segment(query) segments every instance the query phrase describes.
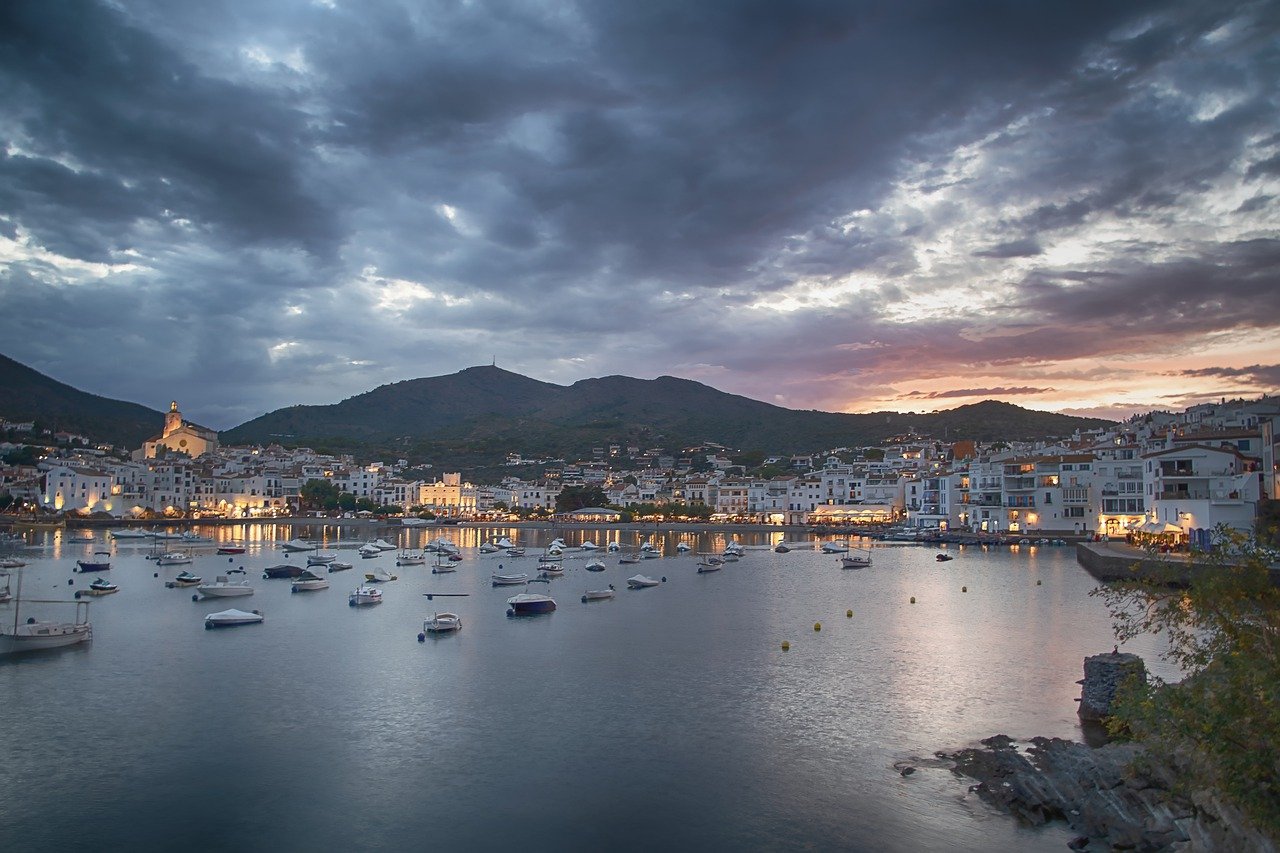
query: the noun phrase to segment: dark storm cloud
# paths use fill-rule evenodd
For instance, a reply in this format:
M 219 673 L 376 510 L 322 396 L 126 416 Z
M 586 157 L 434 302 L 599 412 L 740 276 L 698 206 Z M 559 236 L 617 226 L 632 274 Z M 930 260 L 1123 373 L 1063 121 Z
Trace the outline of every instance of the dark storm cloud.
M 196 2 L 26 3 L 0 8 L 0 139 L 0 231 L 15 247 L 0 263 L 0 331 L 7 354 L 90 389 L 162 406 L 186 382 L 195 419 L 220 427 L 287 403 L 329 401 L 383 383 L 489 361 L 556 382 L 609 373 L 689 375 L 740 393 L 831 407 L 903 379 L 999 365 L 1010 375 L 955 380 L 1026 396 L 1064 383 L 1014 372 L 1055 361 L 1167 348 L 1171 338 L 1277 325 L 1275 227 L 1277 7 L 1266 3 L 1031 3 L 662 2 L 623 4 Z M 61 332 L 68 326 L 118 341 L 119 362 L 149 368 L 122 375 Z M 1089 260 L 1063 261 L 1058 242 L 1088 244 Z
M 999 386 L 1000 387 L 955 389 L 941 392 L 910 392 L 902 396 L 909 398 L 939 399 L 973 397 L 988 397 L 997 398 L 1007 396 L 1038 394 L 1050 392 L 1055 389 L 1050 388 L 1026 386 L 1013 387 Z
M 1248 383 L 1270 389 L 1280 388 L 1280 364 L 1266 365 L 1256 364 L 1238 368 L 1216 367 L 1203 368 L 1180 371 L 1178 375 L 1190 377 L 1205 377 L 1241 380 Z

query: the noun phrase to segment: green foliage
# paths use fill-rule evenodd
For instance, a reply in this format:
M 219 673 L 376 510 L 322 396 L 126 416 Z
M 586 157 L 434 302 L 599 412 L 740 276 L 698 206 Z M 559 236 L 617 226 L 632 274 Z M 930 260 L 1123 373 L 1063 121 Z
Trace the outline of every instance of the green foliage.
M 1163 634 L 1169 647 L 1163 656 L 1185 673 L 1182 683 L 1133 685 L 1118 696 L 1113 727 L 1126 729 L 1159 756 L 1189 751 L 1193 757 L 1183 780 L 1190 790 L 1201 788 L 1219 791 L 1263 830 L 1280 834 L 1280 590 L 1271 582 L 1267 553 L 1240 535 L 1221 526 L 1214 534 L 1219 546 L 1210 555 L 1198 555 L 1191 586 L 1179 589 L 1155 580 L 1126 582 L 1096 589 L 1093 594 L 1103 598 L 1112 614 L 1116 638 L 1123 642 L 1143 634 Z
M 24 445 L 9 452 L 2 457 L 4 463 L 11 465 L 24 465 L 31 466 L 36 464 L 39 459 L 39 449 L 31 445 Z
M 337 507 L 339 492 L 338 487 L 329 480 L 312 478 L 299 488 L 299 496 L 303 507 L 313 509 L 332 509 Z
M 868 461 L 883 461 L 885 454 L 881 448 L 870 447 L 863 450 L 863 457 Z
M 589 486 L 570 486 L 563 489 L 557 497 L 555 509 L 556 513 L 568 512 L 589 507 L 602 507 L 606 505 L 608 499 L 601 487 L 593 485 Z

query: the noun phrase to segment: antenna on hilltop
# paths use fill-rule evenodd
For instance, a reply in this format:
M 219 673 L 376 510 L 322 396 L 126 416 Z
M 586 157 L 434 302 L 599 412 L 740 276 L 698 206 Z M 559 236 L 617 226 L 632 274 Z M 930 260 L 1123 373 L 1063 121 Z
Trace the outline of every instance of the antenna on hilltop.
M 496 368 L 496 355 L 494 355 L 491 360 L 491 366 L 495 366 Z

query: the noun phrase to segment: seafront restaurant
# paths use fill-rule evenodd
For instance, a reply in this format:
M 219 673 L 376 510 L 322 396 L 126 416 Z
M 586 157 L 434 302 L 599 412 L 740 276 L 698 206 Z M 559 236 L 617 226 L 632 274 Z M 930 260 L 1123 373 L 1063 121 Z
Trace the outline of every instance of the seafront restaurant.
M 619 523 L 623 518 L 623 513 L 618 510 L 601 507 L 588 507 L 559 514 L 553 517 L 556 521 L 584 523 Z

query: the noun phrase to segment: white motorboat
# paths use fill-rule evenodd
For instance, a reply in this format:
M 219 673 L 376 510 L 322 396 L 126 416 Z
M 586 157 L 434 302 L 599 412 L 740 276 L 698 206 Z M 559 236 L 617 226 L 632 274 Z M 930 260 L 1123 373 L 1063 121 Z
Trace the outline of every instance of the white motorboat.
M 330 573 L 352 569 L 354 564 L 335 560 L 328 564 L 327 568 Z
M 699 559 L 697 573 L 707 573 L 721 570 L 725 561 L 721 558 L 713 556 L 709 556 Z
M 611 583 L 606 589 L 590 590 L 585 591 L 581 599 L 583 603 L 591 601 L 612 599 L 615 595 L 615 589 Z
M 109 534 L 112 539 L 146 539 L 152 537 L 148 531 L 143 530 L 123 529 L 109 531 Z
M 232 597 L 254 595 L 254 588 L 250 586 L 248 580 L 232 581 L 225 575 L 218 575 L 213 583 L 202 583 L 196 587 L 198 594 L 205 597 Z
M 692 548 L 688 543 L 684 542 L 679 542 L 676 546 L 677 552 L 682 553 L 689 552 Z
M 585 570 L 592 572 L 601 572 L 606 570 L 606 564 L 601 560 L 597 558 L 590 561 L 585 565 Z
M 662 581 L 638 574 L 627 579 L 628 586 L 633 589 L 640 589 L 658 586 Z
M 744 547 L 735 540 L 727 544 L 723 551 L 722 556 L 732 556 L 740 557 L 744 555 L 745 551 Z
M 641 557 L 637 554 L 627 554 L 619 557 L 619 564 L 637 564 L 641 562 Z
M 318 551 L 307 556 L 307 566 L 325 566 L 333 562 L 337 558 L 337 554 L 333 552 L 324 552 Z
M 208 614 L 204 617 L 205 629 L 260 623 L 264 621 L 263 614 L 259 610 L 247 611 L 235 609 L 230 609 Z
M 720 558 L 722 562 L 734 562 L 739 561 L 740 557 L 736 552 L 725 551 Z
M 434 613 L 431 618 L 424 621 L 423 626 L 424 633 L 435 634 L 449 633 L 460 630 L 462 623 L 459 615 L 451 612 Z
M 550 551 L 538 557 L 538 563 L 543 564 L 560 563 L 563 559 L 561 552 L 550 552 Z
M 599 547 L 594 541 L 588 540 L 582 543 L 579 547 L 582 550 L 595 550 L 599 548 Z
M 565 570 L 562 564 L 554 563 L 548 563 L 541 566 L 541 576 L 545 578 L 548 577 L 556 577 L 563 576 Z
M 26 565 L 26 563 L 15 558 L 5 558 L 0 560 L 0 569 L 5 569 L 20 568 Z
M 612 541 L 607 544 L 607 551 L 610 553 L 618 553 L 621 549 L 620 542 Z
M 841 553 L 846 553 L 849 549 L 849 545 L 847 541 L 843 540 L 833 540 L 822 544 L 821 551 L 828 554 Z
M 377 538 L 370 543 L 368 543 L 379 550 L 384 551 L 396 550 L 398 546 L 381 538 Z
M 425 564 L 426 560 L 425 554 L 419 553 L 415 554 L 410 552 L 403 552 L 396 558 L 396 566 L 421 565 Z
M 432 574 L 451 573 L 456 571 L 456 567 L 453 562 L 444 556 L 442 551 L 437 557 L 432 566 Z
M 357 551 L 363 559 L 368 559 L 375 558 L 381 555 L 384 550 L 371 543 L 366 543 L 358 548 Z
M 426 519 L 415 516 L 403 517 L 400 524 L 404 527 L 417 527 L 428 526 L 436 523 L 434 519 Z
M 329 581 L 321 576 L 315 574 L 309 570 L 306 570 L 291 582 L 291 592 L 324 590 L 328 589 L 330 585 Z
M 195 575 L 188 571 L 184 570 L 177 575 L 173 580 L 165 583 L 165 586 L 169 588 L 196 586 L 202 583 L 202 577 Z
M 349 594 L 349 606 L 362 606 L 380 604 L 383 597 L 382 590 L 378 588 L 362 585 Z
M 492 586 L 515 585 L 524 584 L 528 582 L 528 577 L 527 573 L 510 574 L 503 574 L 495 573 L 491 575 Z
M 161 566 L 189 564 L 193 562 L 193 558 L 191 554 L 184 552 L 167 552 L 160 555 L 156 560 L 156 565 Z
M 506 600 L 509 607 L 506 615 L 510 616 L 548 613 L 556 610 L 556 602 L 549 596 L 541 594 L 527 593 L 522 593 Z
M 507 537 L 502 537 L 493 543 L 500 549 L 507 549 L 516 547 L 514 543 Z
M 526 549 L 522 547 L 512 547 L 507 549 L 505 553 L 510 557 L 523 557 L 526 553 Z
M 385 582 L 397 580 L 398 576 L 392 574 L 384 569 L 379 568 L 365 573 L 366 582 Z
M 316 550 L 317 545 L 295 538 L 281 544 L 281 549 L 287 552 L 302 552 Z
M 496 553 L 501 550 L 497 545 L 491 542 L 485 542 L 479 546 L 478 552 L 484 554 Z

